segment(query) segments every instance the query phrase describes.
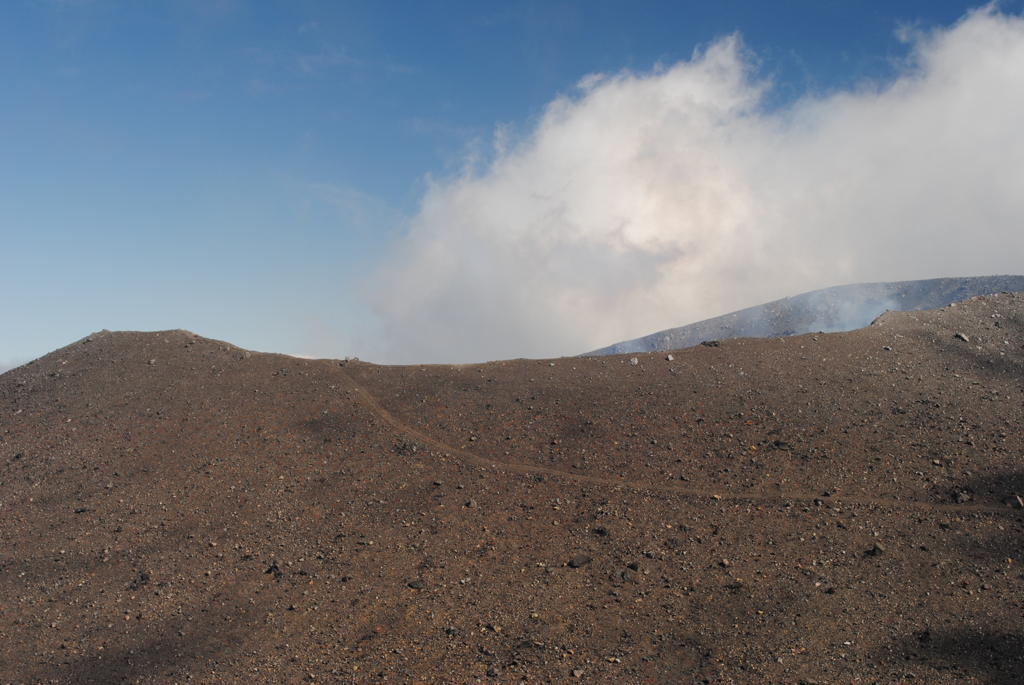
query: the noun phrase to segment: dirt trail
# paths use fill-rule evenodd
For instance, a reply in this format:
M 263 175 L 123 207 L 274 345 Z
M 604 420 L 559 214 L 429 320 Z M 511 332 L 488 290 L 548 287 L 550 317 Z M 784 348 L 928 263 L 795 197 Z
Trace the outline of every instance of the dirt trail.
M 367 390 L 359 385 L 346 373 L 342 371 L 344 379 L 369 408 L 395 429 L 404 433 L 449 455 L 454 455 L 470 463 L 502 470 L 510 473 L 551 475 L 575 481 L 619 488 L 628 488 L 638 491 L 652 491 L 678 494 L 689 497 L 721 500 L 758 502 L 815 501 L 822 499 L 820 495 L 792 490 L 777 493 L 749 492 L 738 494 L 699 488 L 637 482 L 591 476 L 543 466 L 500 461 L 483 457 L 448 444 L 404 422 L 382 406 L 378 399 Z M 945 511 L 963 514 L 982 512 L 1012 516 L 1020 514 L 1007 506 L 991 506 L 980 504 L 944 504 L 853 496 L 844 496 L 828 499 L 836 506 L 843 504 L 856 504 L 870 507 L 916 509 L 932 511 Z

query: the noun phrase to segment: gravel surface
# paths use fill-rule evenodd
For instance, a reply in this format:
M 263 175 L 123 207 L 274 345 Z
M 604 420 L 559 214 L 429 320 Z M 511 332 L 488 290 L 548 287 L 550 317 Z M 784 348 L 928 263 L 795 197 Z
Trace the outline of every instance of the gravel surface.
M 927 312 L 889 313 L 868 328 L 848 333 L 733 340 L 666 353 L 464 365 L 389 367 L 355 361 L 307 360 L 247 351 L 183 331 L 95 334 L 0 377 L 0 683 L 426 682 L 441 683 L 896 683 L 1024 682 L 1024 471 L 1021 415 L 1024 404 L 1024 295 L 1001 294 Z

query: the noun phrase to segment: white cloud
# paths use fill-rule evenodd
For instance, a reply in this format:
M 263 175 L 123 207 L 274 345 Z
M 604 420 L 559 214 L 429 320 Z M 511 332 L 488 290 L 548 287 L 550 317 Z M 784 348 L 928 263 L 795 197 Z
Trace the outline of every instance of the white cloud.
M 10 370 L 18 367 L 22 365 L 27 362 L 21 361 L 8 361 L 6 362 L 0 361 L 0 375 Z
M 387 327 L 387 346 L 364 354 L 384 362 L 467 361 L 526 356 L 569 355 L 810 289 L 849 282 L 1022 272 L 1024 234 L 1024 20 L 985 9 L 971 13 L 951 28 L 913 36 L 913 55 L 892 83 L 822 96 L 809 96 L 784 111 L 767 111 L 761 104 L 770 84 L 755 79 L 753 61 L 736 37 L 725 38 L 685 62 L 644 74 L 593 75 L 582 80 L 575 94 L 550 103 L 531 135 L 499 153 L 485 171 L 432 183 L 410 228 L 376 281 L 375 304 Z

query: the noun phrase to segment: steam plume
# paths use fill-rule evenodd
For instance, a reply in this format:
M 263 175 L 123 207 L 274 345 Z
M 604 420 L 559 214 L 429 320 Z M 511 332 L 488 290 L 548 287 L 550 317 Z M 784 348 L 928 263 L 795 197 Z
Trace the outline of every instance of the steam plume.
M 25 362 L 13 361 L 0 361 L 0 375 L 10 370 L 22 365 Z
M 484 172 L 432 183 L 406 236 L 377 278 L 375 304 L 388 329 L 387 361 L 468 361 L 511 357 L 568 355 L 789 295 L 841 283 L 1021 272 L 1024 228 L 1024 20 L 988 8 L 970 13 L 954 27 L 912 37 L 912 56 L 892 83 L 845 92 L 809 96 L 783 111 L 768 111 L 762 104 L 771 83 L 755 79 L 753 61 L 736 36 L 722 39 L 687 61 L 650 72 L 587 76 L 573 93 L 552 101 L 528 138 L 499 153 Z

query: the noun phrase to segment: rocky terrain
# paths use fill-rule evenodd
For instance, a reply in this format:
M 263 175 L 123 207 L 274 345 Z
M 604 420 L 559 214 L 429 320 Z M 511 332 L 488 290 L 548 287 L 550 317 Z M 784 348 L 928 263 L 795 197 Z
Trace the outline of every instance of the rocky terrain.
M 863 283 L 831 287 L 776 301 L 608 346 L 587 354 L 598 355 L 666 351 L 694 346 L 706 341 L 732 339 L 742 337 L 781 337 L 819 332 L 843 332 L 865 327 L 886 311 L 914 311 L 939 308 L 974 297 L 1003 292 L 1024 292 L 1024 276 L 989 276 L 984 277 L 948 278 L 880 283 Z
M 0 683 L 369 683 L 392 682 L 479 683 L 1024 683 L 1024 432 L 1024 295 L 999 294 L 932 311 L 886 314 L 868 328 L 846 333 L 726 341 L 669 353 L 404 367 L 259 354 L 185 332 L 97 333 L 0 377 Z

